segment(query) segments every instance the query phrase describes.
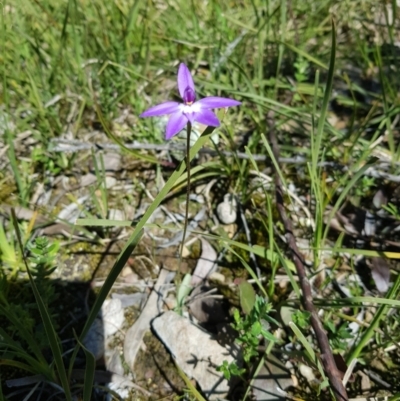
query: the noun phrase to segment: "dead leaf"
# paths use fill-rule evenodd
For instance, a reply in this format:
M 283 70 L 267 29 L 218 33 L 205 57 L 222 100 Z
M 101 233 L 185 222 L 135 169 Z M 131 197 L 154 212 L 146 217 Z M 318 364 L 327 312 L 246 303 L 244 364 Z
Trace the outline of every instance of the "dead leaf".
M 379 257 L 375 257 L 371 259 L 370 268 L 371 266 L 371 274 L 377 288 L 379 292 L 384 293 L 388 290 L 390 281 L 390 270 L 389 266 L 387 262 L 384 258 Z
M 373 205 L 376 209 L 381 209 L 382 207 L 383 206 L 387 204 L 388 198 L 386 191 L 382 188 L 375 193 L 375 194 L 372 201 Z
M 210 273 L 216 268 L 216 264 L 217 254 L 216 252 L 209 242 L 202 238 L 201 237 L 202 250 L 201 255 L 198 261 L 195 269 L 192 276 L 191 285 L 194 286 L 198 285 L 207 278 Z

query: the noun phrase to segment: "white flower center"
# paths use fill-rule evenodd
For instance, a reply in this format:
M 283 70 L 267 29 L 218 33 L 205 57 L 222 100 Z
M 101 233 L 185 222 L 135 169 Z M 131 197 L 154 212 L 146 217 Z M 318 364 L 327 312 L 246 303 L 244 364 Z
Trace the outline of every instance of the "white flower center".
M 181 104 L 180 107 L 181 111 L 185 114 L 195 113 L 200 111 L 201 107 L 201 105 L 196 102 L 194 104 L 190 105 L 185 104 Z

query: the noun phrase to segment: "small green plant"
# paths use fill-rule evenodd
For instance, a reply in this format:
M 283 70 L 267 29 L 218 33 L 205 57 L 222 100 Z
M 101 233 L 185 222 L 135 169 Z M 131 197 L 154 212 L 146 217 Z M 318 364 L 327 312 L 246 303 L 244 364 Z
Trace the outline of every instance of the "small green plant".
M 308 328 L 310 324 L 309 320 L 311 315 L 310 312 L 306 311 L 301 311 L 299 310 L 292 314 L 292 319 L 295 324 L 303 330 Z
M 398 207 L 392 203 L 389 202 L 388 205 L 383 205 L 382 208 L 386 211 L 393 217 L 397 220 L 400 220 L 400 212 Z
M 57 297 L 49 277 L 55 268 L 54 263 L 59 247 L 57 243 L 52 244 L 45 238 L 38 238 L 30 245 L 24 247 L 21 238 L 21 233 L 17 224 L 15 215 L 13 212 L 13 222 L 20 254 L 23 255 L 24 265 L 29 278 L 30 291 L 23 291 L 27 287 L 26 283 L 17 280 L 13 283 L 8 282 L 4 274 L 0 281 L 0 347 L 0 365 L 3 373 L 5 365 L 11 370 L 16 369 L 43 376 L 45 382 L 55 384 L 64 392 L 63 399 L 72 401 L 71 386 L 71 375 L 78 350 L 82 348 L 85 354 L 86 363 L 85 368 L 85 377 L 83 385 L 83 400 L 87 401 L 91 399 L 95 366 L 95 360 L 92 354 L 82 346 L 82 342 L 95 319 L 109 291 L 142 235 L 142 230 L 128 242 L 107 278 L 86 320 L 85 325 L 77 340 L 77 344 L 69 361 L 69 370 L 67 371 L 60 337 L 57 333 L 51 304 Z M 15 287 L 11 292 L 11 283 Z
M 235 362 L 228 363 L 225 359 L 223 363 L 221 366 L 217 367 L 217 371 L 222 372 L 226 380 L 230 380 L 232 376 L 241 376 L 245 373 L 246 369 L 242 368 L 239 368 Z
M 301 56 L 298 56 L 295 62 L 294 61 L 295 74 L 295 78 L 298 83 L 304 82 L 308 80 L 308 75 L 310 67 L 310 64 L 308 60 Z
M 258 356 L 258 346 L 263 339 L 273 343 L 278 341 L 269 330 L 270 323 L 278 325 L 277 321 L 268 315 L 272 310 L 272 305 L 266 302 L 264 298 L 256 295 L 254 299 L 254 303 L 252 308 L 248 314 L 245 310 L 245 317 L 241 315 L 238 309 L 235 309 L 233 314 L 234 322 L 231 326 L 240 334 L 235 341 L 241 346 L 244 363 L 249 364 L 252 357 Z M 236 362 L 229 363 L 225 360 L 222 365 L 216 369 L 223 373 L 224 377 L 228 380 L 233 376 L 242 376 L 247 369 L 239 367 Z M 250 292 L 240 291 L 241 297 L 243 293 L 249 294 Z M 246 304 L 242 298 L 241 305 Z
M 56 298 L 55 289 L 51 282 L 48 279 L 50 275 L 54 272 L 57 267 L 55 261 L 59 248 L 59 243 L 57 242 L 50 243 L 48 239 L 44 237 L 37 237 L 34 242 L 26 247 L 29 249 L 30 255 L 28 259 L 32 276 L 35 278 L 36 284 L 45 303 L 49 306 Z
M 258 355 L 257 349 L 261 339 L 273 342 L 277 342 L 277 340 L 269 330 L 270 323 L 278 325 L 277 321 L 269 316 L 272 309 L 271 304 L 267 303 L 263 297 L 256 296 L 254 305 L 250 313 L 242 317 L 239 310 L 235 309 L 233 314 L 234 320 L 232 327 L 240 334 L 236 340 L 242 347 L 244 361 L 248 363 L 252 357 Z
M 38 349 L 46 349 L 48 343 L 46 335 L 40 322 L 40 315 L 37 304 L 32 299 L 32 291 L 22 291 L 26 286 L 30 286 L 30 284 L 21 280 L 8 282 L 6 276 L 4 276 L 1 284 L 2 294 L 0 298 L 0 318 L 4 318 L 6 322 L 4 325 L 8 333 L 13 333 L 13 338 L 21 344 L 27 344 L 27 348 L 32 352 L 31 340 L 35 343 Z M 48 278 L 56 268 L 55 261 L 59 247 L 58 242 L 50 243 L 48 239 L 43 237 L 37 237 L 32 244 L 27 245 L 27 249 L 30 254 L 27 259 L 28 265 L 43 300 L 51 313 L 51 304 L 56 300 L 57 296 L 54 285 Z M 30 337 L 30 341 L 27 341 L 27 337 Z M 22 326 L 24 330 L 20 330 Z M 0 345 L 0 353 L 2 348 Z
M 24 266 L 20 251 L 19 251 L 15 232 L 11 228 L 11 223 L 9 224 L 0 224 L 0 263 L 1 272 L 8 277 L 15 279 L 20 272 L 24 270 Z M 31 236 L 32 225 L 22 221 L 18 226 L 23 236 L 23 242 L 26 244 Z M 9 276 L 6 275 L 9 273 Z
M 41 147 L 37 147 L 33 149 L 31 157 L 32 157 L 32 162 L 36 164 L 36 168 L 46 172 L 46 174 L 57 175 L 61 173 L 69 167 L 68 157 L 63 153 L 57 153 L 49 155 L 45 148 Z
M 338 351 L 346 351 L 348 344 L 346 340 L 354 338 L 353 337 L 349 330 L 346 322 L 338 327 L 331 320 L 327 320 L 323 323 L 325 328 L 328 332 L 328 336 L 333 352 Z
M 371 189 L 371 188 L 376 186 L 375 178 L 366 176 L 365 176 L 363 177 L 362 177 L 359 183 L 360 184 L 355 187 L 355 195 L 361 197 L 366 195 Z
M 40 280 L 40 279 L 44 279 L 51 275 L 52 272 L 56 269 L 55 262 L 56 257 L 59 249 L 59 243 L 57 242 L 50 243 L 46 237 L 37 237 L 33 243 L 28 245 L 28 249 L 31 254 L 28 259 L 31 266 L 30 266 L 33 276 Z

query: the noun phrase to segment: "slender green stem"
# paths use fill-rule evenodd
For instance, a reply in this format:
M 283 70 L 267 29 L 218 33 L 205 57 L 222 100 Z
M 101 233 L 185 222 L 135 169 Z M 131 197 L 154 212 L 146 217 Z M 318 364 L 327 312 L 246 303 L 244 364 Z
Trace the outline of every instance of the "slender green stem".
M 192 126 L 190 122 L 188 122 L 187 127 L 187 131 L 186 154 L 186 158 L 187 180 L 187 184 L 186 201 L 185 214 L 183 234 L 180 252 L 179 264 L 178 269 L 178 276 L 180 273 L 182 260 L 183 258 L 183 252 L 188 223 L 189 206 L 190 190 L 190 178 L 191 180 L 190 171 L 190 137 Z

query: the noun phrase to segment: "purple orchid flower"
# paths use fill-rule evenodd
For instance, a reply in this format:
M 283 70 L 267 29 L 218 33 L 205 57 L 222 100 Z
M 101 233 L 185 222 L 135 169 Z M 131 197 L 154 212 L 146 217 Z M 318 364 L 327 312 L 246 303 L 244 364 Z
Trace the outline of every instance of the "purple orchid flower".
M 166 140 L 170 139 L 179 132 L 189 123 L 197 122 L 208 126 L 217 127 L 221 124 L 214 112 L 209 109 L 221 108 L 240 105 L 242 103 L 233 99 L 218 97 L 207 97 L 196 101 L 196 94 L 193 79 L 187 66 L 182 62 L 179 67 L 177 79 L 179 92 L 184 103 L 169 101 L 150 108 L 141 114 L 140 117 L 151 117 L 171 114 L 166 129 Z

